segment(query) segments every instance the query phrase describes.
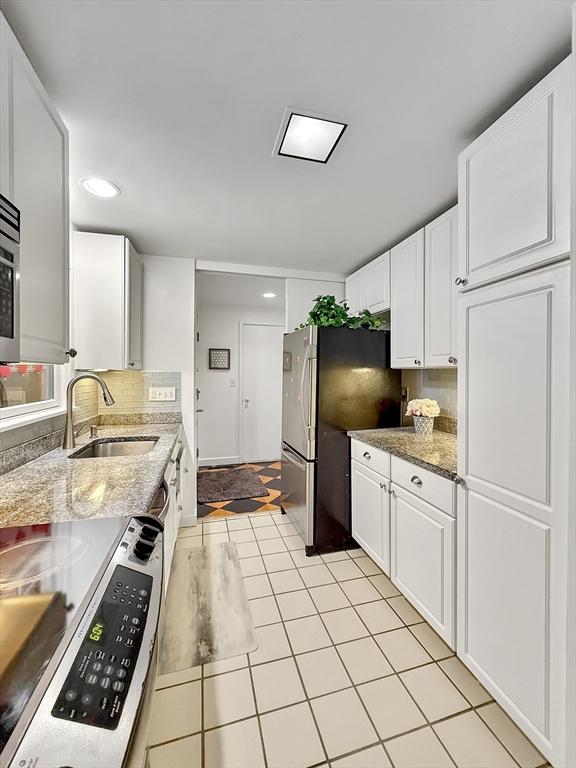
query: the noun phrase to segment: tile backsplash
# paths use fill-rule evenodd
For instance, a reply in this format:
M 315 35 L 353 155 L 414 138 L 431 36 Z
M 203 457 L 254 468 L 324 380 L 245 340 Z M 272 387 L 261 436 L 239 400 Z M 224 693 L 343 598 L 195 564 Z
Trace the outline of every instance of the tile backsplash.
M 109 416 L 119 414 L 181 413 L 181 377 L 179 372 L 121 371 L 108 371 L 100 374 L 107 384 L 116 403 L 109 407 L 104 404 L 103 400 L 99 395 L 98 402 L 98 414 L 106 421 Z M 175 401 L 148 401 L 148 391 L 149 387 L 174 387 L 176 397 Z
M 437 369 L 406 369 L 402 371 L 402 387 L 408 387 L 408 399 L 428 398 L 437 400 L 440 407 L 441 417 L 437 422 L 436 426 L 444 431 L 455 431 L 457 415 L 457 369 L 451 368 L 439 368 Z M 406 425 L 411 425 L 412 419 L 408 417 L 404 419 Z

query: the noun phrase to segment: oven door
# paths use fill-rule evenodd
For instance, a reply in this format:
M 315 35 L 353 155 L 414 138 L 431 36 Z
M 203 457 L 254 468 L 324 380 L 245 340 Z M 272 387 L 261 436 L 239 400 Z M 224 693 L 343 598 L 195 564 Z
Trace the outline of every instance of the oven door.
M 20 285 L 19 248 L 17 244 L 4 235 L 0 233 L 0 362 L 20 362 L 20 329 L 19 325 L 20 311 Z

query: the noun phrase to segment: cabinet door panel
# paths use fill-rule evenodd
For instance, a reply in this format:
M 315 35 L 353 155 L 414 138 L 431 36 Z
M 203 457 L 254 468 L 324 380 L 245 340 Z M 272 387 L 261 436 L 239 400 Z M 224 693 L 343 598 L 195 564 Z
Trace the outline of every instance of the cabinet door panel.
M 391 253 L 391 368 L 404 368 L 421 367 L 424 363 L 424 284 L 424 230 L 422 229 L 394 248 Z
M 460 252 L 461 256 L 460 275 L 473 285 L 509 274 L 569 253 L 569 233 L 570 103 L 571 77 L 570 63 L 567 59 L 555 69 L 463 152 L 459 160 L 459 193 L 461 225 Z
M 364 268 L 363 275 L 365 285 L 366 303 L 367 307 L 371 312 L 376 313 L 382 312 L 390 309 L 390 252 L 388 251 L 379 257 Z
M 142 258 L 135 250 L 127 238 L 125 242 L 127 275 L 125 288 L 126 292 L 125 302 L 127 315 L 125 324 L 126 332 L 125 348 L 127 358 L 125 362 L 125 366 L 132 369 L 141 370 L 143 366 L 143 289 L 144 271 Z
M 390 570 L 389 549 L 389 495 L 387 489 L 387 482 L 377 474 L 352 461 L 351 481 L 352 489 L 352 534 L 354 538 L 365 550 L 383 569 L 387 574 Z
M 427 367 L 441 367 L 454 365 L 456 358 L 456 305 L 457 289 L 454 283 L 457 273 L 457 205 L 445 214 L 425 227 L 425 276 L 424 280 L 425 290 L 425 363 Z
M 346 278 L 345 287 L 345 292 L 346 300 L 348 304 L 350 312 L 354 314 L 365 308 L 366 304 L 364 292 L 364 288 L 363 273 L 360 271 Z

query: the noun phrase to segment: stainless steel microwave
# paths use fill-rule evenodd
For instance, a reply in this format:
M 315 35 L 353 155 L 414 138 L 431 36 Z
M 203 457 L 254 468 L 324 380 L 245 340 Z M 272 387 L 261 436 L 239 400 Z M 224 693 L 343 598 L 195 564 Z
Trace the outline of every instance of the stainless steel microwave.
M 0 194 L 0 363 L 18 362 L 20 358 L 20 270 L 19 253 L 20 231 L 20 213 L 18 209 Z

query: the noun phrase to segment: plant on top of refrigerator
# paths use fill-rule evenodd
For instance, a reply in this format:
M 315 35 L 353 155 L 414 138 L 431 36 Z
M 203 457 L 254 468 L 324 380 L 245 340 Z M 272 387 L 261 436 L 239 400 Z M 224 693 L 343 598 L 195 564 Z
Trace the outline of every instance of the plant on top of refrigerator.
M 378 330 L 384 321 L 366 309 L 355 315 L 350 315 L 348 303 L 344 300 L 338 302 L 332 294 L 315 297 L 315 303 L 308 316 L 306 323 L 301 325 L 300 329 L 307 326 L 323 326 L 357 328 L 364 328 Z

